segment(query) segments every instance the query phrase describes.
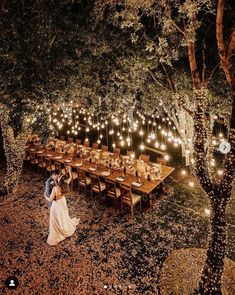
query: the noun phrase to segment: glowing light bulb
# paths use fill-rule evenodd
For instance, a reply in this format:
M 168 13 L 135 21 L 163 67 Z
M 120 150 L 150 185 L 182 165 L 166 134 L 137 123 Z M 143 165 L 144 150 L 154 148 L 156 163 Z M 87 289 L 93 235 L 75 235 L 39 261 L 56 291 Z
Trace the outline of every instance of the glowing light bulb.
M 160 150 L 165 150 L 166 149 L 166 145 L 165 144 L 161 144 L 160 148 L 162 149 Z
M 141 129 L 139 133 L 141 136 L 144 134 L 143 130 Z
M 158 148 L 159 148 L 159 144 L 160 145 L 158 141 L 155 142 L 155 147 Z
M 181 175 L 185 176 L 187 173 L 188 172 L 184 169 L 181 170 Z
M 219 133 L 219 137 L 222 138 L 223 137 L 223 133 Z
M 147 141 L 148 144 L 149 142 L 150 144 L 151 140 L 148 136 Z
M 145 147 L 144 144 L 141 144 L 140 147 L 141 150 L 144 150 Z
M 101 142 L 100 138 L 99 140 L 98 138 L 97 143 L 100 144 Z
M 216 140 L 212 140 L 212 143 L 214 146 L 217 145 L 217 141 Z
M 125 144 L 124 140 L 121 140 L 120 145 L 123 147 Z
M 207 208 L 205 208 L 204 211 L 206 215 L 210 215 L 211 214 L 211 210 Z
M 212 159 L 210 165 L 211 163 L 212 168 L 213 167 L 216 165 L 215 160 L 216 159 Z
M 87 126 L 86 131 L 87 132 L 91 131 L 90 130 Z
M 223 170 L 218 170 L 217 173 L 219 176 L 223 175 Z
M 153 140 L 155 140 L 156 136 L 154 132 L 152 131 L 150 135 L 150 138 Z
M 164 158 L 167 162 L 168 161 L 170 157 L 168 156 L 170 155 L 166 154 L 165 153 Z
M 193 181 L 189 181 L 189 185 L 190 187 L 194 187 L 194 182 Z
M 114 144 L 113 142 L 112 147 L 115 148 L 116 146 L 115 142 Z

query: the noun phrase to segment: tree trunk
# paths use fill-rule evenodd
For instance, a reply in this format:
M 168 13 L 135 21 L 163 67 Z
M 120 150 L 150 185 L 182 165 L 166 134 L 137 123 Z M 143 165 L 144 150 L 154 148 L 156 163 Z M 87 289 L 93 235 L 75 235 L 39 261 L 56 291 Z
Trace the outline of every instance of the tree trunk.
M 209 245 L 207 252 L 207 256 L 202 275 L 199 290 L 199 294 L 206 295 L 222 295 L 221 282 L 221 278 L 223 270 L 224 264 L 224 260 L 226 252 L 226 223 L 225 208 L 217 205 L 213 210 L 213 213 L 211 219 L 211 235 Z
M 22 170 L 23 163 L 25 152 L 25 147 L 23 147 L 23 150 L 18 148 L 17 151 L 11 151 L 10 155 L 12 155 L 10 157 L 6 156 L 7 160 L 7 172 L 1 185 L 0 190 L 0 194 L 5 194 L 10 193 L 15 191 L 18 185 L 18 184 Z
M 23 118 L 20 131 L 17 136 L 14 136 L 14 132 L 12 128 L 9 124 L 9 118 L 10 110 L 6 106 L 0 105 L 0 109 L 1 119 L 0 123 L 2 131 L 3 141 L 5 153 L 7 164 L 7 172 L 2 183 L 0 187 L 0 194 L 4 195 L 8 193 L 14 192 L 17 187 L 21 173 L 24 159 L 25 155 L 25 145 L 27 141 L 28 137 L 31 133 L 30 123 L 31 119 L 29 116 Z

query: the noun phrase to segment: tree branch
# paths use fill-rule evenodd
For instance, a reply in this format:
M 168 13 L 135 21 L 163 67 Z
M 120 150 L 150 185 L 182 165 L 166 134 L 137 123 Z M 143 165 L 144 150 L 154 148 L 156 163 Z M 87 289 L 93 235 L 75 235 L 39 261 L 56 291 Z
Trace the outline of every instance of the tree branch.
M 168 88 L 163 85 L 161 85 L 163 84 L 159 82 L 150 70 L 148 70 L 148 72 L 156 83 L 160 86 L 165 90 L 168 90 Z
M 189 42 L 188 45 L 188 53 L 190 68 L 194 88 L 197 89 L 199 88 L 200 80 L 198 71 L 197 67 L 197 63 L 195 53 L 195 43 L 193 42 Z
M 217 6 L 216 25 L 216 33 L 217 43 L 221 65 L 224 71 L 228 83 L 233 89 L 235 86 L 235 82 L 234 75 L 233 75 L 230 62 L 232 54 L 235 48 L 235 27 L 233 30 L 230 39 L 230 41 L 226 50 L 224 41 L 223 36 L 223 26 L 224 6 L 224 0 L 218 0 Z
M 179 32 L 182 34 L 183 34 L 184 37 L 186 37 L 186 35 L 184 31 L 171 19 L 170 20 L 173 25 L 178 31 Z

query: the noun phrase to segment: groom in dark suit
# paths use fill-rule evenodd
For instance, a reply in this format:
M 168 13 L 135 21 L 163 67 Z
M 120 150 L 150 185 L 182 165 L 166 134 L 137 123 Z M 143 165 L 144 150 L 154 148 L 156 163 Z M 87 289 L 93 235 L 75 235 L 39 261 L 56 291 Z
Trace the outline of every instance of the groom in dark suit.
M 58 183 L 60 174 L 59 170 L 53 170 L 51 175 L 50 178 L 49 177 L 45 183 L 45 191 L 44 195 L 49 198 L 51 194 L 52 190 L 56 183 L 57 181 Z M 51 206 L 51 202 L 48 202 L 48 206 L 50 207 Z

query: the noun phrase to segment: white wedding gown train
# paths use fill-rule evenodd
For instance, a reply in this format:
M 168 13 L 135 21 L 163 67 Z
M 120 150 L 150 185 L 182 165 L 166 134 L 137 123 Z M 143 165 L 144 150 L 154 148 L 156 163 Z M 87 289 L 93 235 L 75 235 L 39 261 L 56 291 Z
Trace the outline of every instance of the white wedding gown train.
M 75 218 L 70 218 L 67 205 L 66 198 L 63 196 L 62 198 L 56 201 L 53 201 L 50 210 L 50 217 L 49 234 L 47 239 L 47 243 L 50 245 L 55 245 L 66 238 L 72 236 L 76 229 L 76 225 L 79 223 L 79 219 Z

